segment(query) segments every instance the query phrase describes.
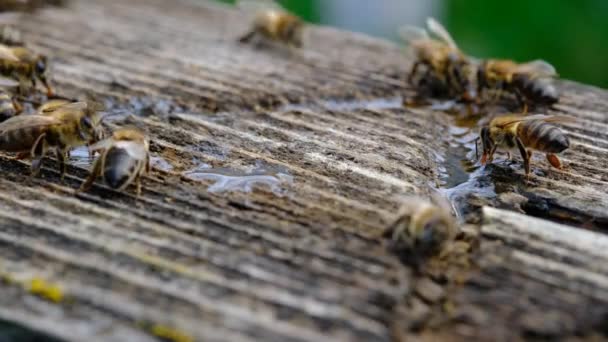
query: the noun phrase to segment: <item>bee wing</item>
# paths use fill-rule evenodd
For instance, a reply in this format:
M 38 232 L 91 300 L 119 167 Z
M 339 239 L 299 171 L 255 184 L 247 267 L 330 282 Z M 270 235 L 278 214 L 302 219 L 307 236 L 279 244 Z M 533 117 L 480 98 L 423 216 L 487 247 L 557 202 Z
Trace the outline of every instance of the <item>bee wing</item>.
M 0 87 L 6 87 L 8 88 L 15 87 L 19 86 L 19 82 L 18 82 L 15 80 L 8 78 L 0 76 Z
M 106 150 L 110 148 L 113 145 L 114 141 L 112 138 L 108 138 L 103 140 L 102 140 L 95 143 L 89 146 L 89 150 L 92 151 Z
M 43 112 L 47 115 L 57 112 L 62 111 L 60 112 L 79 111 L 86 109 L 87 109 L 88 104 L 84 101 L 80 101 L 82 102 L 67 102 L 63 104 L 57 103 L 56 105 L 52 105 L 48 107 L 43 108 Z
M 435 19 L 430 16 L 427 20 L 427 25 L 428 31 L 438 37 L 442 41 L 446 43 L 451 47 L 455 49 L 459 49 L 457 45 L 452 37 L 442 24 L 441 24 Z
M 516 69 L 519 72 L 523 72 L 532 73 L 544 77 L 557 77 L 558 75 L 556 69 L 549 63 L 543 60 L 535 60 L 530 62 L 529 62 L 518 65 Z
M 142 160 L 146 158 L 147 152 L 145 148 L 145 145 L 137 142 L 131 141 L 119 141 L 114 144 L 118 148 L 122 148 L 127 151 L 128 154 L 133 158 L 137 160 Z
M 398 34 L 401 39 L 406 43 L 410 43 L 417 40 L 422 40 L 429 39 L 429 35 L 428 35 L 427 31 L 422 28 L 413 26 L 403 26 L 398 29 Z
M 237 5 L 238 8 L 244 11 L 253 13 L 270 10 L 275 10 L 283 12 L 287 12 L 278 2 L 271 0 L 238 0 Z
M 4 45 L 0 45 L 0 59 L 16 62 L 20 61 L 19 60 L 18 56 L 15 55 L 11 48 Z
M 58 108 L 62 106 L 64 106 L 70 102 L 69 100 L 57 99 L 55 100 L 51 100 L 44 103 L 37 108 L 37 113 L 43 115 L 47 115 L 51 113 Z
M 570 116 L 564 115 L 554 115 L 536 114 L 538 115 L 522 116 L 512 116 L 506 117 L 500 122 L 495 125 L 500 128 L 505 128 L 516 123 L 532 120 L 542 120 L 549 123 L 559 123 L 572 122 L 576 121 L 576 118 Z
M 0 124 L 0 134 L 10 131 L 21 129 L 24 129 L 36 127 L 47 127 L 61 122 L 55 118 L 46 116 L 38 115 L 17 115 L 19 116 L 14 116 L 5 121 Z

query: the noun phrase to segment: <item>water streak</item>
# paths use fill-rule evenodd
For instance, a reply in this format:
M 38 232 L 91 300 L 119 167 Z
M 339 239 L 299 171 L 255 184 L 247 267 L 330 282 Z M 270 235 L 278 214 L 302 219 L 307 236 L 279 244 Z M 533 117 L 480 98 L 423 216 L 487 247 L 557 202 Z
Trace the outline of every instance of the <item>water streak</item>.
M 211 180 L 213 183 L 207 190 L 210 192 L 228 192 L 232 191 L 249 192 L 253 191 L 257 187 L 266 187 L 274 193 L 280 196 L 284 195 L 285 191 L 285 187 L 293 184 L 293 178 L 285 168 L 269 165 L 264 165 L 258 162 L 253 166 L 243 168 L 245 169 L 227 168 L 209 168 L 207 164 L 199 165 L 191 170 L 184 172 L 184 176 L 197 181 Z

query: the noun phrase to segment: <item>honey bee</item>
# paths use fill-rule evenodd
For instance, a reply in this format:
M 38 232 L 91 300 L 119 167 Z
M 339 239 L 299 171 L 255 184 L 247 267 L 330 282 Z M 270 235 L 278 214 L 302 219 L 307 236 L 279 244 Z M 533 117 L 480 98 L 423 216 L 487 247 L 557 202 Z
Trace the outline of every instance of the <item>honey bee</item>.
M 567 116 L 533 115 L 529 116 L 513 115 L 508 115 L 495 118 L 486 126 L 481 129 L 480 136 L 483 153 L 481 159 L 481 164 L 484 165 L 488 162 L 492 162 L 495 151 L 500 147 L 510 150 L 516 148 L 518 149 L 524 161 L 524 165 L 526 178 L 529 178 L 530 172 L 530 161 L 533 150 L 545 153 L 547 159 L 552 166 L 558 169 L 562 169 L 562 165 L 556 154 L 566 150 L 570 145 L 569 139 L 565 133 L 550 123 L 565 122 L 569 122 L 575 120 Z
M 0 44 L 8 46 L 25 46 L 22 36 L 21 32 L 17 28 L 12 25 L 6 24 L 2 24 L 4 25 L 0 25 Z
M 43 159 L 50 149 L 55 151 L 59 164 L 62 180 L 66 171 L 66 160 L 68 152 L 73 148 L 96 142 L 103 137 L 103 132 L 98 114 L 99 106 L 89 102 L 76 102 L 57 107 L 53 112 L 46 115 L 21 115 L 12 117 L 0 124 L 0 150 L 8 152 L 17 152 L 21 158 L 29 155 L 32 159 L 31 170 L 33 176 L 37 175 L 41 167 Z
M 85 191 L 90 188 L 97 177 L 101 176 L 107 185 L 115 189 L 122 190 L 134 181 L 136 182 L 138 197 L 141 193 L 141 188 L 140 177 L 150 171 L 149 143 L 144 133 L 135 128 L 122 128 L 113 132 L 112 136 L 91 146 L 90 149 L 96 151 L 101 151 L 101 155 L 95 162 L 92 168 L 90 175 L 80 188 L 79 191 Z
M 35 88 L 37 79 L 41 81 L 47 90 L 47 96 L 53 96 L 53 92 L 48 80 L 47 72 L 48 70 L 48 61 L 46 56 L 37 54 L 25 47 L 11 47 L 4 45 L 0 45 L 0 74 L 5 77 L 11 78 L 19 82 L 19 89 L 21 94 L 25 94 L 28 89 Z
M 474 79 L 476 67 L 474 61 L 463 53 L 445 28 L 433 18 L 427 18 L 427 25 L 428 31 L 422 28 L 410 26 L 400 28 L 399 33 L 402 39 L 407 43 L 415 58 L 414 63 L 408 76 L 408 83 L 414 87 L 418 88 L 422 86 L 421 81 L 432 85 L 431 93 L 445 93 L 451 97 L 457 97 L 466 102 L 473 102 L 477 96 L 474 84 Z M 422 78 L 416 83 L 415 79 L 419 72 L 419 67 L 424 67 Z
M 487 60 L 482 63 L 478 69 L 477 76 L 478 92 L 481 93 L 486 89 L 496 90 L 499 97 L 502 92 L 511 93 L 515 95 L 518 101 L 523 107 L 523 111 L 527 113 L 528 105 L 533 104 L 551 106 L 559 101 L 559 94 L 552 83 L 552 79 L 558 76 L 554 67 L 545 61 L 537 60 L 520 64 L 510 60 Z
M 385 232 L 385 236 L 390 236 L 393 246 L 405 248 L 412 257 L 426 257 L 439 254 L 447 243 L 455 239 L 458 232 L 458 227 L 455 219 L 451 213 L 451 207 L 447 200 L 435 193 L 430 200 L 414 196 L 405 198 L 397 214 L 395 219 L 388 227 Z
M 257 13 L 253 22 L 251 30 L 238 40 L 242 43 L 248 43 L 254 38 L 259 36 L 271 41 L 279 42 L 293 48 L 300 48 L 303 44 L 303 34 L 305 26 L 304 22 L 298 17 L 290 13 L 273 0 L 240 0 L 238 4 L 240 8 L 249 9 L 247 10 L 255 9 Z

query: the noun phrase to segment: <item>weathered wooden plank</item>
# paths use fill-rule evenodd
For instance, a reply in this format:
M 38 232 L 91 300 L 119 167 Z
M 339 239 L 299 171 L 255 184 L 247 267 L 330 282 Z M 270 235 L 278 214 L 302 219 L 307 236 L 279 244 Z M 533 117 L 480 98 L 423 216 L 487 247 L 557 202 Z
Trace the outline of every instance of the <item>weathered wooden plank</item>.
M 538 338 L 545 339 L 604 339 L 608 325 L 608 239 L 605 235 L 562 225 L 503 210 L 485 207 L 483 211 L 483 222 L 480 232 L 484 238 L 477 260 L 479 271 L 472 276 L 454 298 L 455 311 L 451 313 L 457 323 L 448 330 L 458 339 L 473 338 L 479 340 L 508 341 Z
M 608 145 L 606 108 L 608 95 L 601 90 L 567 82 L 558 83 L 565 96 L 555 112 L 573 114 L 579 121 L 563 126 L 574 144 L 564 155 L 567 171 L 550 171 L 536 159 L 532 184 L 523 183 L 520 163 L 477 168 L 461 182 L 455 182 L 450 163 L 473 163 L 471 139 L 477 130 L 455 129 L 455 118 L 432 108 L 406 109 L 400 103 L 409 62 L 393 43 L 328 28 L 311 27 L 305 50 L 293 53 L 270 47 L 258 48 L 236 44 L 236 38 L 249 28 L 245 15 L 220 5 L 154 0 L 95 0 L 71 2 L 68 8 L 47 9 L 26 17 L 19 24 L 30 46 L 53 57 L 54 77 L 59 93 L 73 98 L 89 93 L 105 101 L 110 115 L 106 120 L 108 128 L 128 122 L 148 130 L 156 169 L 145 182 L 141 199 L 97 184 L 89 194 L 72 195 L 87 173 L 87 158 L 73 158 L 65 184 L 61 184 L 51 160 L 38 180 L 27 177 L 28 164 L 0 154 L 0 269 L 7 280 L 0 285 L 3 303 L 0 318 L 14 320 L 69 340 L 116 340 L 117 335 L 146 340 L 156 336 L 180 340 L 350 340 L 383 341 L 401 337 L 400 325 L 422 329 L 421 337 L 518 339 L 531 335 L 606 334 L 600 319 L 605 312 L 605 267 L 592 259 L 605 260 L 597 240 L 574 229 L 560 228 L 567 240 L 545 233 L 556 227 L 547 223 L 521 226 L 515 222 L 522 217 L 485 209 L 480 251 L 474 255 L 480 268 L 463 267 L 448 269 L 443 277 L 415 275 L 385 248 L 385 242 L 378 238 L 405 194 L 429 192 L 429 187 L 444 183 L 457 186 L 444 190 L 471 223 L 480 222 L 482 205 L 492 205 L 556 219 L 567 214 L 571 223 L 601 230 L 607 217 L 605 156 Z M 198 179 L 205 168 L 264 182 L 250 191 L 213 192 L 212 181 Z M 55 303 L 30 287 L 32 279 L 42 279 L 63 294 Z M 548 322 L 567 321 L 556 330 L 547 324 L 538 331 L 524 325 L 551 311 Z M 83 326 L 77 333 L 66 333 L 67 326 Z M 522 286 L 530 294 L 520 298 Z

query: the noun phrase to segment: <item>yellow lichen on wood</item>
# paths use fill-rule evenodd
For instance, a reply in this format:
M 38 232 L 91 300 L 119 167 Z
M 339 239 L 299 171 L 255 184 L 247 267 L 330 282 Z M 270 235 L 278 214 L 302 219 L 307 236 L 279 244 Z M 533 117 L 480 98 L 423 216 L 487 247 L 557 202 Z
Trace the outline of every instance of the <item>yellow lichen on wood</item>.
M 186 334 L 174 328 L 173 328 L 158 324 L 154 324 L 151 329 L 152 334 L 158 337 L 169 341 L 176 342 L 194 342 L 193 338 Z
M 64 297 L 63 292 L 59 286 L 51 283 L 49 283 L 45 280 L 40 278 L 33 278 L 29 284 L 29 291 L 33 294 L 53 302 L 57 303 L 62 301 Z

